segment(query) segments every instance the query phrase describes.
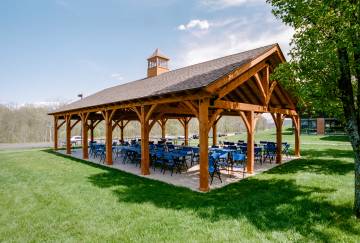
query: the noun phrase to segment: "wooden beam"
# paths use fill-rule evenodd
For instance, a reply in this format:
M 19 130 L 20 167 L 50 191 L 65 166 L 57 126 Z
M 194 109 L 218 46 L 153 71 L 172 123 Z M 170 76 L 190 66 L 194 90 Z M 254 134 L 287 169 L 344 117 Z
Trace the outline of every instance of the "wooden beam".
M 149 133 L 153 127 L 158 120 L 163 116 L 163 113 L 158 113 L 156 117 L 150 122 L 149 129 Z M 160 126 L 161 128 L 161 125 Z
M 149 121 L 149 120 L 151 116 L 158 104 L 153 104 L 155 105 L 151 105 L 149 111 L 147 112 L 145 120 Z
M 243 111 L 239 111 L 239 113 L 242 119 L 247 130 L 248 131 L 252 130 L 251 129 L 250 125 L 244 112 Z
M 240 75 L 240 76 L 229 82 L 223 85 L 223 86 L 220 90 L 215 93 L 217 93 L 219 98 L 221 98 L 223 97 L 241 85 L 247 81 L 258 72 L 266 66 L 265 61 L 263 61 L 258 64 L 257 64 L 245 72 Z
M 182 102 L 192 111 L 193 115 L 196 115 L 194 116 L 199 117 L 199 113 L 196 106 L 193 105 L 195 104 L 191 103 L 193 102 L 187 101 Z
M 99 120 L 95 122 L 93 126 L 93 130 L 101 121 L 102 120 Z
M 277 84 L 277 82 L 275 81 L 273 81 L 270 86 L 269 89 L 266 100 L 266 105 L 268 105 L 270 101 L 272 93 L 274 90 Z
M 199 105 L 199 128 L 200 156 L 199 160 L 200 168 L 200 175 L 199 190 L 204 192 L 209 191 L 208 170 L 208 115 L 209 103 L 209 99 L 201 99 Z
M 183 118 L 179 118 L 176 120 L 178 120 L 184 129 L 185 125 Z
M 62 122 L 58 125 L 57 124 L 57 129 L 60 129 L 66 122 L 66 120 L 65 120 Z M 54 117 L 56 117 L 55 115 Z M 58 118 L 57 117 L 57 119 L 58 119 Z
M 206 87 L 206 91 L 210 93 L 214 93 L 226 84 L 230 82 L 232 80 L 238 77 L 251 68 L 266 60 L 268 58 L 273 55 L 277 55 L 282 62 L 285 62 L 285 59 L 279 47 L 275 46 L 265 53 L 259 56 L 253 60 L 248 63 L 245 64 L 233 71 L 224 77 L 221 78 Z
M 141 110 L 139 111 L 137 107 L 133 107 L 132 109 L 137 115 L 139 119 L 140 121 L 141 119 Z
M 267 108 L 266 106 L 256 105 L 244 103 L 233 102 L 220 100 L 216 100 L 214 103 L 214 105 L 212 107 L 224 109 L 235 110 L 247 111 L 262 112 L 267 112 Z
M 260 92 L 260 95 L 262 100 L 262 104 L 265 105 L 266 105 L 266 91 L 264 87 L 262 82 L 258 73 L 257 72 L 254 76 L 255 83 L 257 86 Z
M 296 110 L 285 109 L 279 108 L 274 108 L 270 107 L 269 110 L 269 112 L 274 113 L 278 113 L 290 116 L 294 116 L 298 115 L 296 111 Z
M 98 112 L 104 109 L 123 109 L 137 107 L 144 105 L 163 104 L 169 103 L 182 102 L 185 100 L 197 100 L 201 98 L 210 98 L 211 94 L 206 91 L 198 91 L 194 94 L 180 94 L 175 96 L 167 97 L 153 97 L 153 99 L 147 100 L 146 101 L 142 100 L 130 101 L 126 102 L 122 102 L 119 104 L 115 104 L 113 103 L 95 106 L 81 108 L 72 110 L 56 112 L 54 113 L 49 113 L 49 115 L 59 115 L 72 114 L 76 114 L 80 111 L 93 112 Z
M 76 122 L 71 125 L 71 129 L 72 129 L 82 120 L 80 119 L 79 119 L 75 121 Z
M 223 109 L 216 109 L 216 110 L 211 116 L 209 119 L 208 126 L 208 132 L 209 132 L 213 125 L 216 120 L 217 120 L 218 116 L 220 116 L 223 111 Z

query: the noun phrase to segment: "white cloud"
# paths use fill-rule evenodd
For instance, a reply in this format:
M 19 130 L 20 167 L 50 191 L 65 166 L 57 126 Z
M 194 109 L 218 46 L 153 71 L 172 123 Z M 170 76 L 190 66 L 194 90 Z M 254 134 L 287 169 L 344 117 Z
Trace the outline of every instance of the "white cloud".
M 206 30 L 210 28 L 210 22 L 209 24 L 208 20 L 204 20 L 194 19 L 195 20 L 191 20 L 185 25 L 183 24 L 178 26 L 178 29 L 181 30 L 198 29 L 202 30 Z
M 224 8 L 240 6 L 242 5 L 249 4 L 265 3 L 265 0 L 201 0 L 201 4 L 208 7 L 215 9 L 224 9 Z
M 179 59 L 176 61 L 175 66 L 180 67 L 197 63 L 236 53 L 275 43 L 279 43 L 285 55 L 288 51 L 290 47 L 289 44 L 294 32 L 293 29 L 285 25 L 278 21 L 269 12 L 269 16 L 262 14 L 255 15 L 250 18 L 244 16 L 244 18 L 233 19 L 225 20 L 227 19 L 213 20 L 211 22 L 214 27 L 212 31 L 200 36 L 188 35 L 182 40 L 184 46 L 179 54 Z M 219 28 L 215 28 L 218 24 Z
M 113 73 L 112 75 L 111 73 L 111 78 L 118 80 L 120 80 L 120 81 L 124 79 L 121 74 L 117 73 Z

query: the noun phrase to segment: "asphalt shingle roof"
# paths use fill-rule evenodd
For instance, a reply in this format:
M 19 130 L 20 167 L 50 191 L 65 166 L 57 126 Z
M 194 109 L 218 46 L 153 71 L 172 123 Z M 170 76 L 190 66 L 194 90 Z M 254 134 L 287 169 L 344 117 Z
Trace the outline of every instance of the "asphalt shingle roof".
M 202 88 L 217 80 L 237 68 L 238 68 L 254 59 L 273 48 L 277 44 L 273 44 L 255 49 L 196 64 L 189 66 L 164 73 L 154 77 L 141 79 L 124 84 L 108 88 L 88 96 L 81 100 L 79 100 L 64 106 L 54 112 L 54 113 L 101 105 L 149 97 L 170 93 Z

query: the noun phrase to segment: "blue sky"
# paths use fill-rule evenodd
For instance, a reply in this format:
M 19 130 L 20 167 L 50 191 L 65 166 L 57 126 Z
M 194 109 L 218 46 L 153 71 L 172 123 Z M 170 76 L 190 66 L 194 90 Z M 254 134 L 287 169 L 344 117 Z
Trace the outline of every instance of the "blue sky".
M 272 16 L 270 6 L 259 0 L 200 0 L 196 1 L 182 0 L 154 0 L 142 1 L 108 0 L 1 0 L 0 8 L 0 103 L 32 103 L 75 100 L 78 93 L 82 93 L 86 96 L 102 89 L 145 77 L 146 73 L 146 59 L 157 47 L 170 58 L 170 68 L 174 69 L 195 63 L 278 42 L 286 55 L 289 49 L 289 44 L 293 31 Z

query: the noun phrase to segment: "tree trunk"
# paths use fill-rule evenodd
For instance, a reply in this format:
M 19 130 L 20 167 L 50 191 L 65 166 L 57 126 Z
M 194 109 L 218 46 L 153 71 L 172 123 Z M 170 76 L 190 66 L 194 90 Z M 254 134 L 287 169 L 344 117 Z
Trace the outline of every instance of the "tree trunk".
M 355 108 L 355 102 L 352 83 L 351 82 L 351 75 L 349 61 L 349 57 L 346 48 L 338 48 L 337 52 L 339 60 L 340 76 L 338 82 L 338 87 L 340 91 L 340 96 L 342 103 L 345 117 L 347 122 L 346 129 L 354 152 L 355 158 L 355 189 L 354 208 L 354 212 L 357 218 L 360 218 L 360 142 L 358 118 L 358 112 L 360 111 Z

